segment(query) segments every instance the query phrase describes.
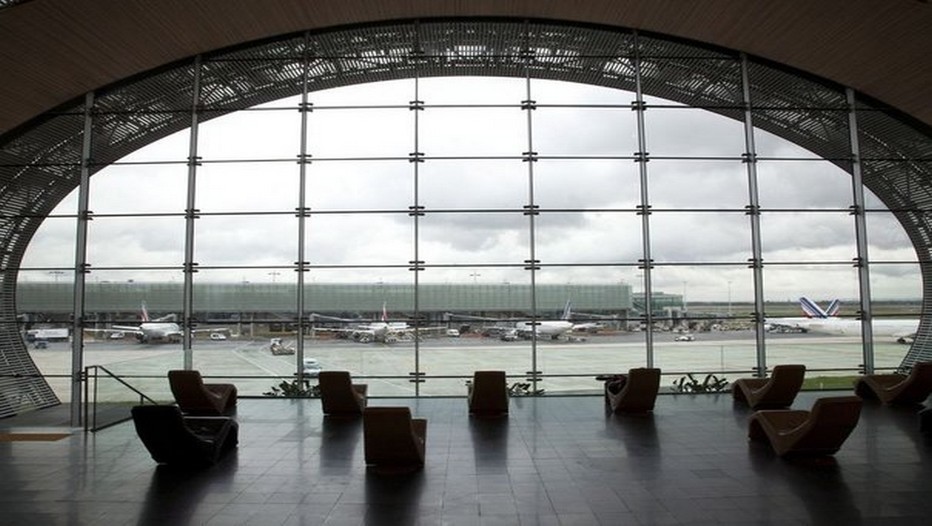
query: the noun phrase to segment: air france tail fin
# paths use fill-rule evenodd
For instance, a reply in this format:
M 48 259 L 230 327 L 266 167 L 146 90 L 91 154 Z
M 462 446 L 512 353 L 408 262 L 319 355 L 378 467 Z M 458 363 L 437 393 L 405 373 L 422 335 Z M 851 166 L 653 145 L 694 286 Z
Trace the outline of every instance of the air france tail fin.
M 561 320 L 570 320 L 571 316 L 572 316 L 571 307 L 571 301 L 569 300 L 568 299 L 565 305 L 563 313 L 561 317 Z
M 814 318 L 823 319 L 836 316 L 840 309 L 840 300 L 836 299 L 829 304 L 828 308 L 823 310 L 816 302 L 806 297 L 801 297 L 799 300 L 800 306 L 807 317 Z
M 150 319 L 145 302 L 144 301 L 141 305 L 141 321 L 145 322 L 149 322 L 151 320 Z

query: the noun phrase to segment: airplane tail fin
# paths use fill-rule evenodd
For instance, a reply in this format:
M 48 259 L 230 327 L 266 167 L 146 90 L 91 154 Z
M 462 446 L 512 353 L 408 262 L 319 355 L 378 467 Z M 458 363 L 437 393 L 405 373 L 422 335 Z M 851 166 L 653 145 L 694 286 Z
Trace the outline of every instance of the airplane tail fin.
M 815 302 L 807 297 L 803 297 L 799 298 L 800 305 L 805 315 L 811 318 L 827 318 L 829 315 Z
M 383 301 L 381 316 L 381 321 L 383 322 L 387 322 L 388 318 L 386 306 L 386 302 Z
M 141 305 L 141 321 L 145 322 L 149 322 L 151 320 L 150 319 L 145 302 L 144 301 Z
M 840 309 L 840 300 L 834 299 L 829 305 L 827 309 L 825 310 L 826 314 L 830 317 L 836 317 Z
M 563 313 L 561 317 L 561 320 L 570 320 L 572 314 L 571 307 L 571 301 L 569 300 L 568 299 L 565 305 Z

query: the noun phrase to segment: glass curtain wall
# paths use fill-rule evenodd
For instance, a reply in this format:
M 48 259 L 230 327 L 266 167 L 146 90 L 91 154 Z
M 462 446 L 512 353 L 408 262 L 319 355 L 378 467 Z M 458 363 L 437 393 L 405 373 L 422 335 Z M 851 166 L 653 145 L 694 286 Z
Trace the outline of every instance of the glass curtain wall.
M 825 159 L 766 130 L 772 111 L 820 115 L 849 135 L 852 105 L 842 90 L 812 105 L 776 108 L 771 96 L 750 91 L 756 76 L 783 75 L 734 55 L 692 50 L 695 71 L 717 70 L 730 103 L 695 108 L 650 94 L 658 90 L 646 71 L 664 66 L 668 51 L 647 42 L 630 59 L 634 91 L 535 78 L 541 62 L 532 52 L 510 57 L 527 65 L 521 77 L 424 77 L 320 90 L 308 85 L 312 59 L 299 52 L 278 59 L 302 87 L 301 94 L 258 106 L 213 103 L 219 90 L 233 89 L 238 71 L 256 60 L 234 54 L 200 58 L 190 67 L 191 98 L 188 104 L 151 111 L 190 114 L 192 127 L 123 158 L 90 178 L 88 213 L 71 196 L 41 228 L 22 266 L 20 291 L 42 291 L 20 305 L 37 327 L 54 328 L 70 314 L 76 219 L 88 216 L 85 304 L 84 363 L 102 365 L 139 383 L 145 391 L 165 394 L 165 370 L 193 366 L 206 376 L 233 379 L 243 395 L 262 395 L 283 380 L 313 380 L 320 369 L 347 369 L 377 396 L 462 395 L 473 370 L 505 369 L 515 394 L 595 392 L 596 376 L 640 366 L 661 367 L 667 389 L 688 374 L 733 379 L 788 362 L 805 363 L 814 375 L 856 374 L 868 355 L 881 368 L 898 366 L 912 333 L 878 330 L 879 319 L 917 320 L 920 275 L 914 252 L 891 212 L 863 189 L 850 169 L 850 152 Z M 799 299 L 807 296 L 839 319 L 853 322 L 844 334 L 828 335 L 807 329 Z M 34 351 L 45 374 L 68 371 L 67 341 Z M 120 88 L 95 100 L 94 119 L 119 111 Z M 858 317 L 872 306 L 876 317 L 872 338 L 864 342 Z M 41 302 L 56 295 L 66 298 L 57 311 Z

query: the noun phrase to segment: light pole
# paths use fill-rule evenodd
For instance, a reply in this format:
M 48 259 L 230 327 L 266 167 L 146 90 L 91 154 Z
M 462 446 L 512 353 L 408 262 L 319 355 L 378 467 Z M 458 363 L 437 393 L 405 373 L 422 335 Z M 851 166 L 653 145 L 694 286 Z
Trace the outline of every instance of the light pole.
M 732 282 L 733 281 L 729 280 L 727 281 L 728 287 L 728 313 L 729 319 L 732 315 Z
M 266 273 L 271 276 L 271 282 L 274 283 L 276 282 L 276 277 L 281 274 L 280 272 L 276 271 L 273 271 Z

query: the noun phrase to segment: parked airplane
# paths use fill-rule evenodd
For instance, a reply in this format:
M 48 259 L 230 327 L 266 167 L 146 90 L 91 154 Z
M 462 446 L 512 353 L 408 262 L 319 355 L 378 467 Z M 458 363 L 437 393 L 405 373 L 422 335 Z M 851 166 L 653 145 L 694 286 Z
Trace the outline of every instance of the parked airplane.
M 565 305 L 564 310 L 559 320 L 547 320 L 535 322 L 525 321 L 516 323 L 515 329 L 520 337 L 529 338 L 535 331 L 538 337 L 548 337 L 552 339 L 557 339 L 572 332 L 594 332 L 604 327 L 601 323 L 597 322 L 574 323 L 571 321 L 572 315 L 572 302 L 568 300 Z
M 861 331 L 861 320 L 846 318 L 841 318 L 837 316 L 840 306 L 839 300 L 834 300 L 827 309 L 823 310 L 812 300 L 802 296 L 800 303 L 805 313 L 815 315 L 804 318 L 782 318 L 766 320 L 770 327 L 786 327 L 806 332 L 834 335 L 859 335 Z M 873 336 L 892 337 L 899 343 L 911 343 L 914 339 L 918 329 L 919 319 L 895 319 L 875 318 L 872 322 Z
M 536 322 L 523 320 L 518 322 L 511 319 L 496 318 L 450 313 L 446 313 L 446 317 L 494 322 L 504 324 L 485 328 L 484 331 L 491 335 L 496 333 L 504 340 L 512 341 L 521 338 L 530 339 L 535 333 L 539 337 L 546 337 L 552 339 L 557 339 L 572 332 L 597 332 L 605 327 L 604 323 L 598 322 L 572 323 L 571 319 L 573 314 L 571 301 L 567 300 L 564 310 L 559 320 L 544 320 Z M 615 319 L 611 317 L 604 317 L 608 319 Z
M 807 297 L 803 296 L 798 301 L 805 317 L 769 318 L 765 321 L 765 326 L 767 330 L 774 331 L 784 331 L 788 330 L 795 331 L 806 332 L 810 323 L 814 320 L 834 317 L 840 309 L 840 301 L 836 299 L 832 301 L 827 309 L 823 309 L 814 301 Z
M 113 325 L 107 329 L 85 329 L 91 332 L 102 332 L 107 334 L 124 333 L 134 334 L 139 343 L 180 343 L 183 337 L 182 327 L 175 320 L 177 315 L 171 314 L 151 320 L 145 303 L 142 303 L 140 312 L 141 320 L 140 325 Z M 192 329 L 191 333 L 203 333 L 220 334 L 227 329 L 214 327 L 203 329 Z
M 355 320 L 317 314 L 312 314 L 312 318 L 319 319 L 353 323 L 359 324 L 351 328 L 316 328 L 317 331 L 333 332 L 343 337 L 348 337 L 361 343 L 370 343 L 374 342 L 387 343 L 395 343 L 401 341 L 412 341 L 418 334 L 430 332 L 445 332 L 447 327 L 412 327 L 406 322 L 389 322 L 386 305 L 383 301 L 380 321 L 358 323 L 359 320 Z

